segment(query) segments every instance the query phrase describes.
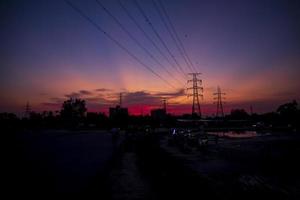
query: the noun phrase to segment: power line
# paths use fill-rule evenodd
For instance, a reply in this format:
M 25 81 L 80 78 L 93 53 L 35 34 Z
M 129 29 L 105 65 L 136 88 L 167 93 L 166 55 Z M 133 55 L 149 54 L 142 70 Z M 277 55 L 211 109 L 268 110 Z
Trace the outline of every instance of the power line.
M 138 3 L 136 0 L 134 0 L 134 2 L 136 6 L 142 15 L 145 19 L 148 24 L 151 28 L 154 33 L 163 45 L 165 49 L 166 49 L 168 53 L 174 61 L 180 70 L 183 74 L 185 77 L 186 75 L 186 74 L 178 62 L 175 57 L 170 50 L 166 44 L 157 31 L 154 27 L 150 20 L 147 16 L 142 8 Z
M 156 0 L 152 0 L 152 2 L 154 6 L 154 7 L 158 13 L 160 17 L 168 32 L 171 37 L 177 48 L 184 60 L 186 64 L 191 71 L 191 72 L 194 71 L 190 65 L 183 51 L 179 45 L 175 37 L 169 27 L 163 16 L 163 15 L 155 1 Z
M 151 67 L 144 63 L 136 56 L 123 45 L 118 41 L 115 39 L 108 33 L 103 29 L 94 21 L 77 7 L 69 1 L 67 0 L 64 1 L 82 17 L 92 24 L 97 30 L 101 32 L 105 35 L 118 46 L 122 49 L 134 59 L 144 67 L 160 79 L 168 85 L 174 89 L 177 89 L 165 79 L 153 70 Z
M 133 22 L 138 28 L 145 36 L 151 43 L 156 49 L 165 59 L 170 65 L 171 66 L 176 70 L 177 70 L 177 73 L 178 71 L 180 75 L 182 73 L 171 63 L 169 59 L 158 46 L 152 39 L 149 35 L 140 25 L 135 18 L 131 15 L 129 11 L 121 1 L 122 0 L 118 0 L 118 2 L 120 6 L 124 11 L 127 15 Z M 186 78 L 184 77 L 183 77 L 184 79 Z
M 150 58 L 151 58 L 160 66 L 167 72 L 169 76 L 175 79 L 178 83 L 182 84 L 178 79 L 171 74 L 167 68 L 158 61 L 151 52 L 146 49 L 148 48 L 146 48 L 131 34 L 126 28 L 106 7 L 98 0 L 96 0 L 97 4 L 114 20 L 127 35 L 142 49 L 147 53 Z
M 162 10 L 166 17 L 168 22 L 169 22 L 171 28 L 175 34 L 176 37 L 179 43 L 182 48 L 183 51 L 186 56 L 187 59 L 194 70 L 196 70 L 196 69 L 193 64 L 193 63 L 190 58 L 186 51 L 184 46 L 179 36 L 178 35 L 176 30 L 166 10 L 161 0 L 158 0 L 159 3 L 161 8 L 162 8 Z
M 194 70 L 196 70 L 196 69 L 193 64 L 193 63 L 190 58 L 186 51 L 184 46 L 179 36 L 178 35 L 176 30 L 166 10 L 161 0 L 158 0 L 160 6 L 163 12 L 166 17 L 167 21 L 169 22 L 170 26 L 174 33 L 178 42 L 180 45 L 187 59 Z

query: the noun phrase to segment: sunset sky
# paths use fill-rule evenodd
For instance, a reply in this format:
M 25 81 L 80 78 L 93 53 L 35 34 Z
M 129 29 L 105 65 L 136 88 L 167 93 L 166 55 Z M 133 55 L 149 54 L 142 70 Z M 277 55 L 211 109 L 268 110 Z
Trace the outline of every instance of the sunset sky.
M 51 110 L 59 110 L 63 101 L 70 97 L 82 98 L 86 100 L 89 111 L 107 112 L 108 107 L 116 105 L 119 93 L 123 92 L 123 105 L 128 107 L 132 114 L 147 114 L 151 108 L 159 108 L 163 97 L 167 97 L 169 112 L 177 114 L 191 112 L 192 98 L 187 98 L 187 79 L 185 74 L 191 72 L 180 52 L 165 26 L 155 6 L 163 13 L 160 0 L 138 0 L 138 4 L 144 11 L 154 28 L 161 37 L 185 73 L 181 72 L 174 61 L 132 0 L 121 0 L 121 3 L 167 58 L 160 54 L 156 48 L 126 13 L 117 0 L 100 0 L 106 8 L 146 50 L 168 70 L 166 71 L 139 46 L 94 0 L 69 0 L 79 9 L 153 71 L 169 83 L 168 84 L 147 69 L 82 16 L 63 0 L 6 0 L 0 2 L 0 112 L 14 112 L 19 114 L 23 113 L 27 100 L 34 111 Z M 275 110 L 278 105 L 294 99 L 300 101 L 300 1 L 284 0 L 215 0 L 161 0 L 164 7 L 189 57 L 197 71 L 203 73 L 199 78 L 203 79 L 204 97 L 201 103 L 204 114 L 211 114 L 216 111 L 212 96 L 218 85 L 226 94 L 225 112 L 233 108 L 243 108 L 248 110 L 251 104 L 255 112 L 265 112 Z

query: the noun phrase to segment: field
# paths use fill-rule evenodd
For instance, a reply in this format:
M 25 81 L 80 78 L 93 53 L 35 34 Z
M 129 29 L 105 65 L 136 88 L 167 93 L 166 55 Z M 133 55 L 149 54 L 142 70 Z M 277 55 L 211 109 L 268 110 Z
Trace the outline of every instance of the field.
M 119 133 L 118 139 L 114 139 L 109 131 L 52 131 L 44 131 L 24 132 L 16 134 L 11 161 L 13 165 L 10 170 L 9 181 L 13 194 L 20 193 L 30 196 L 48 195 L 85 196 L 94 196 L 109 199 L 164 199 L 168 198 L 179 199 L 197 199 L 201 196 L 222 199 L 250 199 L 262 197 L 277 197 L 281 199 L 294 199 L 299 197 L 300 181 L 299 164 L 298 164 L 300 149 L 299 145 L 300 137 L 295 133 L 284 134 L 280 133 L 265 134 L 248 137 L 220 137 L 218 141 L 210 140 L 205 147 L 198 148 L 190 147 L 184 151 L 176 145 L 170 143 L 170 135 L 163 133 L 157 133 L 147 134 L 142 132 L 136 133 Z

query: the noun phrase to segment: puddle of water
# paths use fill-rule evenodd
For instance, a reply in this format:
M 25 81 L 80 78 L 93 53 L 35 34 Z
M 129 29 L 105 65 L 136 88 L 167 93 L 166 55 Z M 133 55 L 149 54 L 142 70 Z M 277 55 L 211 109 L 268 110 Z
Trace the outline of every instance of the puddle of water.
M 245 131 L 239 132 L 233 131 L 229 131 L 227 132 L 208 132 L 208 134 L 220 136 L 219 137 L 239 138 L 250 138 L 259 136 L 256 131 Z

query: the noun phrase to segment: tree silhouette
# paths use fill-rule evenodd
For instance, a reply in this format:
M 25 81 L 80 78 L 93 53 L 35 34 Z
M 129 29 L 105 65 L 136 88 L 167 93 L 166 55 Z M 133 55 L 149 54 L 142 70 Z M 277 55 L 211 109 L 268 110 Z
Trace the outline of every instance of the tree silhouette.
M 231 119 L 244 120 L 249 118 L 249 114 L 243 109 L 232 109 L 230 115 L 230 117 Z
M 63 106 L 62 104 L 62 109 L 60 113 L 61 114 L 61 118 L 69 125 L 76 125 L 84 119 L 87 109 L 86 110 L 86 105 L 85 101 L 80 99 L 75 98 L 71 98 L 68 100 L 64 101 Z
M 298 108 L 298 104 L 294 99 L 294 101 L 280 105 L 277 110 L 277 112 L 280 116 L 281 121 L 285 123 L 286 124 L 290 124 L 294 126 L 298 124 L 297 121 L 299 120 L 300 116 L 300 109 Z
M 280 115 L 289 117 L 290 116 L 296 115 L 296 114 L 298 111 L 298 104 L 294 99 L 294 101 L 287 103 L 284 104 L 279 106 L 277 110 L 277 111 Z

